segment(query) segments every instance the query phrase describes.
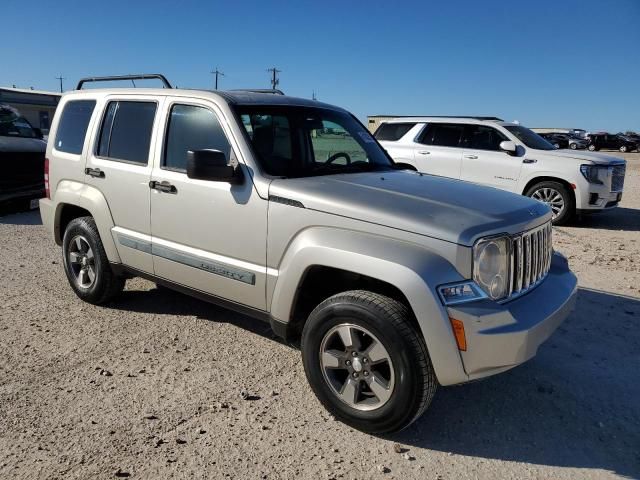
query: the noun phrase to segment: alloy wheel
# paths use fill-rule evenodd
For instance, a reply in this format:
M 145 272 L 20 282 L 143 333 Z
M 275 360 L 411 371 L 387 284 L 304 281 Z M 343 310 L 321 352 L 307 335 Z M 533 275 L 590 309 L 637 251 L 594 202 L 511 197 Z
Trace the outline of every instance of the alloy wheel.
M 395 383 L 393 364 L 389 354 L 378 338 L 365 328 L 354 324 L 345 323 L 334 326 L 326 333 L 321 343 L 320 350 L 320 363 L 324 378 L 336 397 L 351 407 L 363 411 L 376 410 L 388 402 L 392 395 Z
M 69 242 L 68 253 L 68 259 L 71 271 L 75 281 L 78 286 L 84 289 L 90 288 L 94 283 L 96 276 L 96 271 L 94 254 L 88 241 L 83 235 L 77 235 Z
M 553 188 L 547 187 L 543 187 L 534 191 L 530 197 L 548 205 L 552 211 L 552 218 L 555 219 L 562 213 L 565 207 L 565 203 L 561 193 Z

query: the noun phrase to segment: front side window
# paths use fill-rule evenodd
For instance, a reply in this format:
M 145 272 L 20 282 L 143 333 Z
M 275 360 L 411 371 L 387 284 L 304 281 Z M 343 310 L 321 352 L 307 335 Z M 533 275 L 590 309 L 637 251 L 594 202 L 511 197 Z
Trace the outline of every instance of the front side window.
M 410 130 L 417 124 L 415 123 L 383 123 L 374 134 L 375 138 L 380 141 L 396 141 L 403 137 Z
M 483 150 L 500 151 L 500 142 L 508 140 L 507 137 L 494 128 L 480 125 L 472 125 L 467 128 L 463 141 L 464 148 Z
M 349 114 L 333 110 L 313 107 L 248 105 L 235 107 L 238 113 L 257 158 L 266 173 L 276 176 L 291 177 L 302 177 L 340 173 L 349 173 L 392 168 L 392 162 L 367 130 Z
M 188 151 L 211 149 L 223 152 L 228 160 L 230 158 L 231 146 L 215 114 L 207 108 L 199 106 L 176 104 L 171 109 L 165 141 L 165 150 L 162 167 L 166 169 L 182 172 L 186 172 Z
M 74 154 L 81 154 L 82 152 L 86 134 L 91 117 L 96 104 L 96 100 L 76 100 L 67 102 L 64 107 L 57 129 L 54 145 L 55 149 L 59 151 Z
M 445 124 L 433 123 L 428 125 L 421 137 L 419 142 L 423 144 L 450 147 L 458 147 L 460 143 L 461 137 L 464 129 L 464 125 L 454 124 Z
M 30 123 L 13 108 L 8 106 L 0 105 L 0 136 L 18 137 L 25 138 L 38 138 Z
M 505 128 L 529 148 L 541 150 L 555 150 L 555 147 L 539 135 L 527 128 L 517 125 L 508 125 L 503 128 Z
M 147 165 L 154 122 L 157 106 L 155 102 L 130 101 L 112 101 L 107 106 L 98 143 L 97 153 L 100 157 L 143 165 Z

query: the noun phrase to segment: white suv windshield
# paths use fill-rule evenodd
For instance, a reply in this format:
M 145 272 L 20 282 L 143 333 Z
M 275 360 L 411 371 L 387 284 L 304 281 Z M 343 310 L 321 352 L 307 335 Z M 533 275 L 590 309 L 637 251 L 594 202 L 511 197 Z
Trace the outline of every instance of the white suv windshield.
M 555 150 L 555 147 L 546 140 L 531 130 L 525 127 L 512 125 L 504 127 L 519 139 L 523 143 L 530 148 L 541 150 Z

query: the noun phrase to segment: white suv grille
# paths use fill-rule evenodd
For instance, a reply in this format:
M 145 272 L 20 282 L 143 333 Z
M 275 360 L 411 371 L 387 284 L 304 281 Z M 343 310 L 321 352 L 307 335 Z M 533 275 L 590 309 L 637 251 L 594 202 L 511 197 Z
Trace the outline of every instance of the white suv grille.
M 551 221 L 544 225 L 512 237 L 512 243 L 510 263 L 511 268 L 509 293 L 507 298 L 521 294 L 532 288 L 543 280 L 549 272 L 553 252 L 552 243 L 552 230 Z

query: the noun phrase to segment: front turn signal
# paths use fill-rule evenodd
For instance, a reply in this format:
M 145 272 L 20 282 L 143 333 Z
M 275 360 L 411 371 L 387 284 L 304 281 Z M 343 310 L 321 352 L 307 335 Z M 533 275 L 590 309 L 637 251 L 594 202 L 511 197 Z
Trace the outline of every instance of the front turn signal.
M 456 341 L 458 349 L 461 351 L 467 351 L 467 346 L 464 325 L 462 321 L 455 319 L 450 317 L 450 320 Z

